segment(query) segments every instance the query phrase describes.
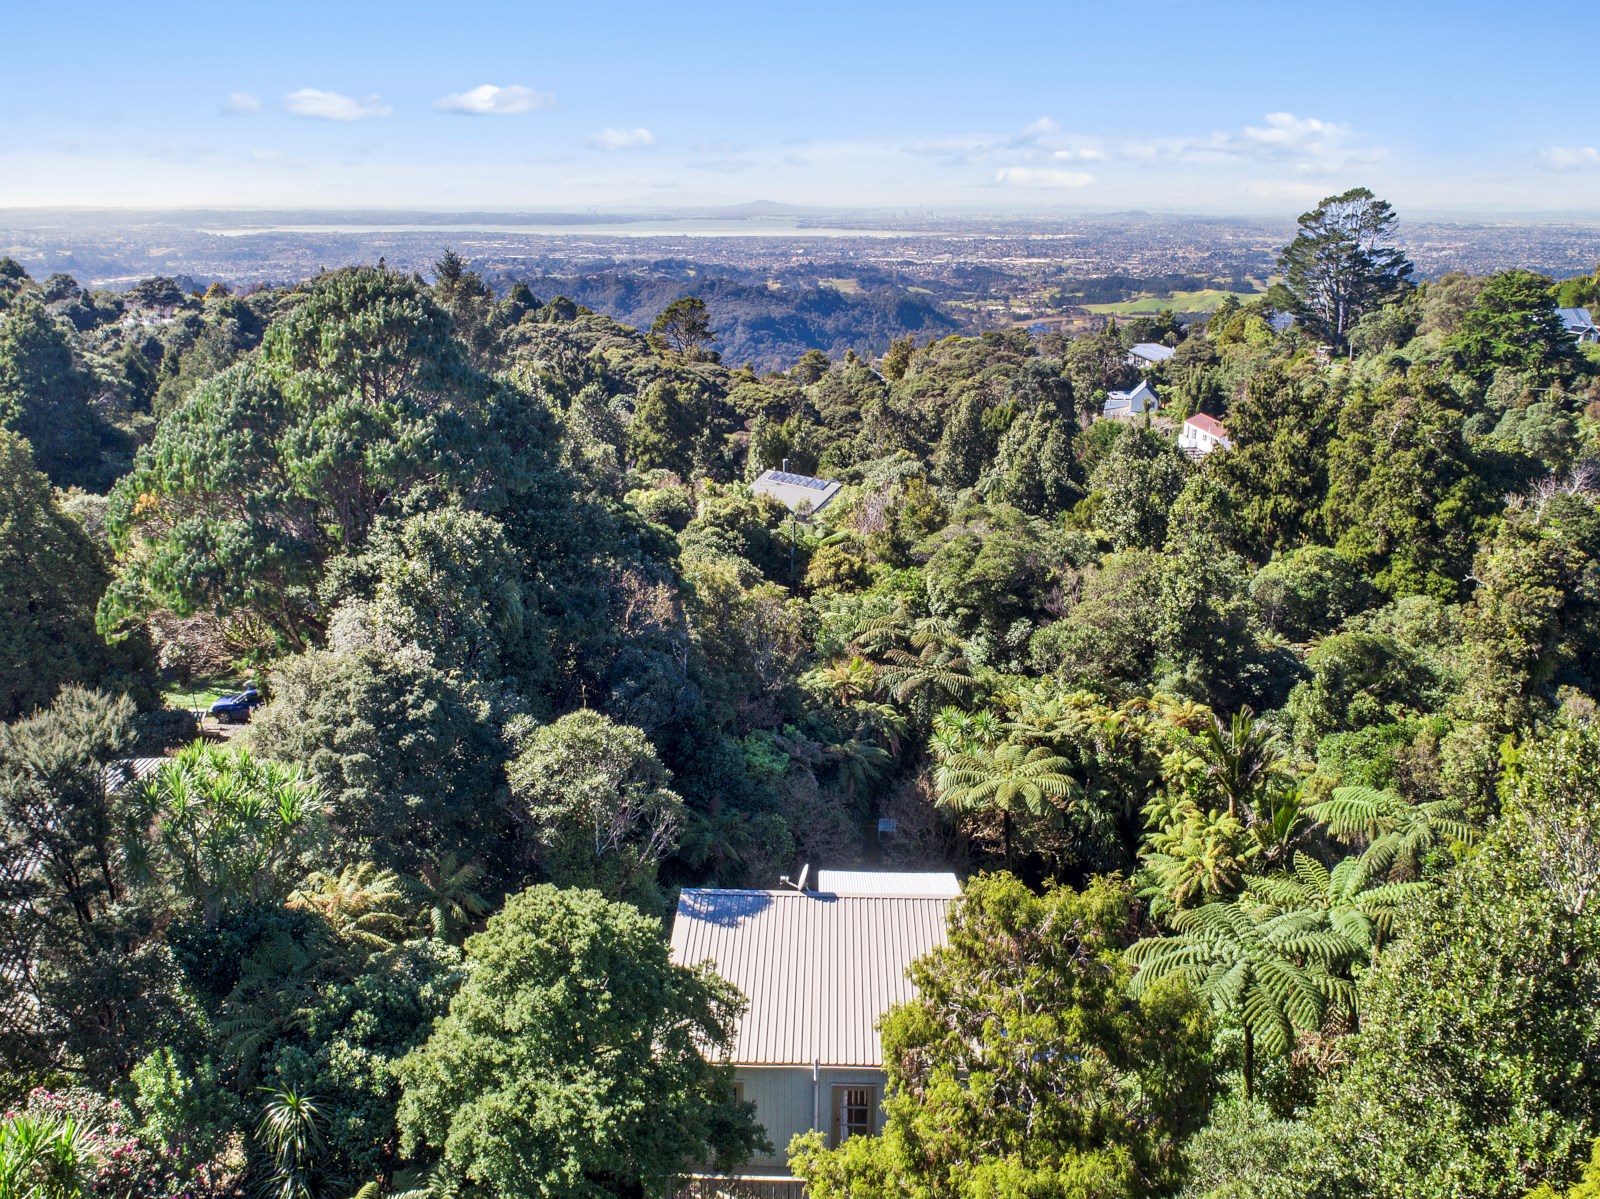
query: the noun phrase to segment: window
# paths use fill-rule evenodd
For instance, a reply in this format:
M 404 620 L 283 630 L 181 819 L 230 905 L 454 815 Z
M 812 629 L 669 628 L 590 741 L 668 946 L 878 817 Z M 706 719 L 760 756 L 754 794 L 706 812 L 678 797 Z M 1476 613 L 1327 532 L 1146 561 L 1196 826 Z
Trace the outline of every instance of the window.
M 836 1146 L 851 1136 L 874 1134 L 878 1103 L 876 1086 L 835 1086 L 832 1091 L 833 1101 L 832 1145 Z

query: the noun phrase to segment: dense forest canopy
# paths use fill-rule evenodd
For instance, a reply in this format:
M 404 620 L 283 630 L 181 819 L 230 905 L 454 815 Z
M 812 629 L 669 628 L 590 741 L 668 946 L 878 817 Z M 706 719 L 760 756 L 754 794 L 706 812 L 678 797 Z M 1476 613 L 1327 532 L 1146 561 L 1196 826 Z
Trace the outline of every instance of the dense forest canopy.
M 155 278 L 118 297 L 0 263 L 0 1196 L 581 1197 L 653 1193 L 697 1163 L 735 1170 L 764 1139 L 720 1057 L 743 999 L 711 971 L 669 959 L 662 923 L 680 886 L 766 887 L 800 863 L 953 869 L 970 878 L 945 948 L 916 964 L 917 999 L 884 1019 L 889 1092 L 879 1136 L 795 1141 L 790 1159 L 818 1196 L 1478 1196 L 1578 1193 L 1600 1129 L 1600 715 L 1600 347 L 1578 344 L 1556 310 L 1600 301 L 1600 274 L 1558 283 L 1523 270 L 1418 281 L 1389 207 L 1358 188 L 1305 215 L 1273 289 L 1187 325 L 1167 313 L 1068 336 L 1009 328 L 965 337 L 887 297 L 883 339 L 756 370 L 717 350 L 746 320 L 729 292 L 607 281 L 638 329 L 522 284 L 498 290 L 448 254 L 432 279 L 355 265 L 282 289 L 194 294 Z M 253 681 L 266 702 L 236 738 L 197 737 L 189 697 Z M 751 483 L 780 464 L 844 485 L 823 511 L 800 518 Z M 1147 382 L 1161 406 L 1129 420 L 1102 419 L 1107 396 Z M 1220 421 L 1230 444 L 1204 456 L 1179 448 L 1186 417 Z M 796 309 L 823 334 L 838 297 L 817 293 Z

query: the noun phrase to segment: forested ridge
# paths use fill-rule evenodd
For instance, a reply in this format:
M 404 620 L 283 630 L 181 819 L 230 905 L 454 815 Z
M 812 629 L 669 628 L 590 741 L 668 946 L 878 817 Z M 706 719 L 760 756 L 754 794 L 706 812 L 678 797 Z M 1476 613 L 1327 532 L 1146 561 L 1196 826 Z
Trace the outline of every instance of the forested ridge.
M 159 278 L 117 297 L 0 261 L 0 1196 L 518 1197 L 653 1195 L 691 1166 L 735 1170 L 763 1140 L 721 1057 L 743 999 L 709 970 L 671 961 L 663 930 L 679 887 L 766 887 L 801 865 L 955 870 L 968 880 L 944 948 L 913 968 L 919 997 L 883 1020 L 889 1087 L 878 1136 L 796 1139 L 789 1158 L 816 1196 L 1484 1199 L 1593 1194 L 1600 1178 L 1600 350 L 1575 341 L 1556 309 L 1600 305 L 1600 274 L 1556 282 L 1528 271 L 1416 280 L 1389 206 L 1357 189 L 1306 213 L 1270 292 L 1186 327 L 1167 312 L 1071 338 L 1009 330 L 806 355 L 769 374 L 721 361 L 714 306 L 677 292 L 645 331 L 519 284 L 501 293 L 447 254 L 429 280 L 371 265 L 339 268 L 287 289 L 189 294 Z M 266 701 L 235 737 L 199 736 L 184 696 L 255 680 Z M 845 484 L 827 508 L 803 521 L 750 483 L 779 464 Z M 1163 401 L 1153 417 L 1099 419 L 1107 394 L 1147 379 Z M 1232 446 L 1193 458 L 1176 443 L 1185 416 L 1221 420 Z M 1153 341 L 1176 352 L 1141 370 L 1128 348 Z
M 962 331 L 962 323 L 925 290 L 908 289 L 878 271 L 855 269 L 851 278 L 841 281 L 852 289 L 819 285 L 803 277 L 777 280 L 727 277 L 682 262 L 653 262 L 647 270 L 619 269 L 526 279 L 524 284 L 543 294 L 561 294 L 621 322 L 645 326 L 671 301 L 688 295 L 703 300 L 716 319 L 717 350 L 728 363 L 753 365 L 757 370 L 784 369 L 813 347 L 839 358 L 851 350 L 864 354 L 882 354 L 895 339 L 911 336 L 921 341 Z

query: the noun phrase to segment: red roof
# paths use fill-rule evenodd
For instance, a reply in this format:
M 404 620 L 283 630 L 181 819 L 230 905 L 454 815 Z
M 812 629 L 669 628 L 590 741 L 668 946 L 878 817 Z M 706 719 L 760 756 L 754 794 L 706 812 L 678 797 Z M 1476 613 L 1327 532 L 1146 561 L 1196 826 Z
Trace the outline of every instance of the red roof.
M 1210 416 L 1202 413 L 1191 416 L 1186 419 L 1185 423 L 1215 438 L 1221 439 L 1228 436 L 1225 426 Z

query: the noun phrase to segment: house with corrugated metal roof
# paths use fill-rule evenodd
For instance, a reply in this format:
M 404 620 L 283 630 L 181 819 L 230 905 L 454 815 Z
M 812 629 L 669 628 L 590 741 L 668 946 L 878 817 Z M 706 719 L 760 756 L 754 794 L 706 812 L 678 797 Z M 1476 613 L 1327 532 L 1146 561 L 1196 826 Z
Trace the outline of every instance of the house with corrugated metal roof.
M 749 1006 L 738 1023 L 730 1055 L 742 1100 L 753 1102 L 774 1152 L 747 1164 L 752 1176 L 787 1176 L 786 1148 L 793 1136 L 819 1129 L 833 1146 L 852 1135 L 871 1135 L 879 1130 L 884 1089 L 883 1052 L 877 1024 L 890 1007 L 915 997 L 906 971 L 915 959 L 947 943 L 947 916 L 960 887 L 953 874 L 821 871 L 817 890 L 744 890 L 688 889 L 681 892 L 671 934 L 673 957 L 687 966 L 706 962 L 744 994 Z
M 802 517 L 820 512 L 843 488 L 840 482 L 779 470 L 769 470 L 763 472 L 751 485 L 756 494 L 768 495 L 782 503 L 791 511 Z
M 1581 344 L 1593 344 L 1600 343 L 1600 328 L 1587 308 L 1574 307 L 1572 308 L 1557 308 L 1557 314 L 1567 331 Z
M 1159 407 L 1158 395 L 1146 380 L 1141 380 L 1134 389 L 1126 391 L 1113 391 L 1108 393 L 1102 414 L 1105 419 L 1124 419 L 1157 411 Z
M 1127 365 L 1142 369 L 1152 367 L 1171 360 L 1175 355 L 1175 349 L 1158 343 L 1138 343 L 1131 347 L 1126 358 Z

